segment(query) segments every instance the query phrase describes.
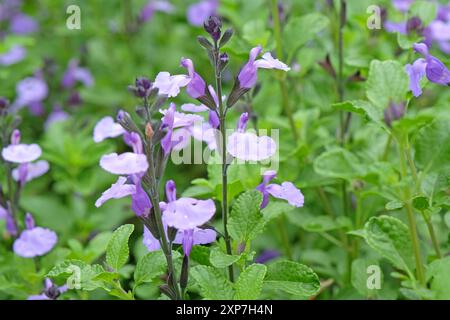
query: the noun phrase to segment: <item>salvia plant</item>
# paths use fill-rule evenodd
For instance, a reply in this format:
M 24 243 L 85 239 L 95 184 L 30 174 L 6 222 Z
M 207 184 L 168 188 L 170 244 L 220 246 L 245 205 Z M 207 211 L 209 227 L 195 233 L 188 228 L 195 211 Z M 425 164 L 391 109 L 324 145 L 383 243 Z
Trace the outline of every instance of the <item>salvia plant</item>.
M 220 0 L 126 1 L 110 1 L 100 9 L 93 4 L 80 5 L 80 12 L 89 11 L 89 20 L 72 14 L 65 25 L 55 29 L 51 17 L 64 11 L 56 1 L 42 0 L 39 5 L 18 0 L 4 0 L 0 7 L 0 299 L 58 300 L 69 299 L 253 300 L 258 299 L 450 299 L 450 130 L 449 103 L 450 5 L 444 1 L 384 0 L 375 5 L 369 1 Z

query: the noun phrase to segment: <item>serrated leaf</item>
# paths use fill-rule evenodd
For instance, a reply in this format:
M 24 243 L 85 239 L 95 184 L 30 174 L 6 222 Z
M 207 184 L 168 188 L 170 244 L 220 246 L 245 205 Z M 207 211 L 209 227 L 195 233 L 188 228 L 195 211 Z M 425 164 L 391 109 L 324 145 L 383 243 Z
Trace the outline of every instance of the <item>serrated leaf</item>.
M 414 142 L 415 154 L 415 159 L 419 167 L 425 170 L 429 170 L 436 171 L 442 168 L 450 167 L 450 122 L 448 118 L 444 119 L 438 120 L 429 125 L 422 128 L 418 133 Z
M 361 166 L 360 161 L 357 157 L 348 151 L 341 148 L 337 148 L 332 150 L 324 152 L 315 159 L 314 164 L 314 170 L 319 174 L 325 177 L 340 178 L 350 180 L 354 178 L 364 176 L 365 172 L 364 168 Z
M 231 237 L 235 240 L 241 242 L 246 242 L 252 239 L 263 230 L 264 225 L 263 221 L 263 217 L 260 211 L 260 207 L 262 200 L 262 196 L 260 192 L 256 190 L 252 190 L 244 193 L 239 196 L 233 205 L 228 223 L 228 230 Z
M 192 277 L 200 287 L 200 292 L 204 299 L 211 300 L 229 300 L 233 299 L 234 291 L 231 284 L 223 273 L 219 270 L 212 267 L 202 265 L 192 267 L 190 273 Z
M 307 297 L 315 295 L 320 290 L 320 283 L 319 278 L 315 272 L 310 268 L 300 263 L 289 261 L 280 261 L 269 265 L 266 278 L 264 282 L 268 288 L 280 290 L 298 296 Z
M 402 201 L 396 200 L 392 200 L 385 205 L 385 209 L 389 211 L 396 210 L 403 208 L 404 204 Z
M 229 255 L 221 251 L 221 249 L 217 247 L 216 247 L 211 250 L 210 255 L 210 261 L 213 266 L 217 268 L 224 268 L 231 265 L 240 259 L 240 255 Z
M 96 277 L 105 272 L 105 270 L 99 265 L 90 265 L 82 261 L 78 260 L 66 260 L 53 268 L 46 276 L 52 278 L 59 280 L 59 281 L 64 280 L 69 287 L 70 288 L 79 289 L 89 291 L 102 287 L 101 281 L 94 280 Z
M 383 61 L 375 60 L 371 62 L 367 84 L 366 94 L 370 102 L 380 110 L 382 111 L 389 106 L 390 102 L 399 103 L 404 100 L 408 89 L 409 81 L 403 65 L 396 61 L 391 60 Z
M 365 237 L 367 244 L 382 256 L 389 260 L 394 266 L 407 272 L 410 274 L 414 267 L 414 259 L 412 246 L 408 227 L 403 222 L 396 218 L 388 216 L 381 216 L 377 217 L 372 217 L 366 224 L 364 228 L 365 232 Z
M 137 264 L 134 274 L 135 286 L 148 282 L 150 282 L 157 277 L 162 275 L 166 270 L 167 266 L 166 261 L 164 254 L 161 250 L 150 252 L 140 259 Z M 172 255 L 174 260 L 178 259 L 181 256 L 179 252 L 176 251 L 172 251 Z
M 368 285 L 368 280 L 370 275 L 371 275 L 368 271 L 370 266 L 378 266 L 378 261 L 374 259 L 360 258 L 352 261 L 351 276 L 351 282 L 354 288 L 363 296 L 368 298 L 376 296 L 377 292 L 377 288 L 370 289 Z M 382 271 L 380 277 L 380 284 L 382 284 Z
M 431 288 L 434 294 L 434 299 L 446 300 L 450 300 L 450 272 L 449 274 L 450 266 L 450 257 L 445 257 L 445 258 L 433 261 L 429 266 L 426 273 L 427 275 L 427 279 L 431 280 Z
M 263 285 L 263 281 L 267 271 L 267 266 L 260 264 L 252 264 L 243 271 L 240 275 L 238 279 L 235 284 L 235 291 L 236 289 L 235 298 L 237 300 L 254 300 L 258 298 L 262 289 Z
M 328 18 L 322 14 L 316 13 L 311 13 L 299 17 L 295 17 L 289 20 L 289 21 L 284 29 L 283 34 L 284 45 L 290 57 L 294 54 L 297 49 L 306 43 L 311 40 L 321 31 L 326 28 L 329 22 Z
M 114 232 L 107 246 L 106 255 L 106 261 L 114 270 L 118 271 L 127 262 L 129 255 L 129 251 L 128 242 L 131 235 L 134 230 L 134 225 L 128 224 L 120 227 Z

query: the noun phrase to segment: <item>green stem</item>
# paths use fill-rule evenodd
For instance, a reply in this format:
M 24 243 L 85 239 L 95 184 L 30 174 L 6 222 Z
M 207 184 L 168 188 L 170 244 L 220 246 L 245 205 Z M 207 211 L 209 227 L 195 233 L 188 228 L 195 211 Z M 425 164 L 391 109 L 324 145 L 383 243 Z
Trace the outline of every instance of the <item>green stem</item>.
M 285 113 L 288 118 L 291 129 L 296 145 L 299 139 L 299 135 L 296 127 L 292 108 L 290 102 L 286 80 L 285 76 L 279 76 L 278 79 L 279 84 L 282 97 L 282 102 L 283 108 Z M 274 29 L 274 33 L 276 44 L 276 50 L 278 59 L 283 60 L 283 45 L 281 33 L 281 27 L 280 23 L 279 16 L 278 0 L 272 0 L 272 14 Z
M 415 187 L 416 192 L 420 192 L 420 186 L 421 184 L 419 180 L 417 170 L 413 159 L 411 155 L 410 145 L 409 143 L 409 139 L 410 138 L 406 137 L 406 142 L 405 151 L 408 164 L 412 173 L 413 179 L 414 179 Z M 439 246 L 439 242 L 437 240 L 435 230 L 430 218 L 426 216 L 427 215 L 423 212 L 422 211 L 422 215 L 427 225 L 427 227 L 436 255 L 440 258 L 441 258 L 441 254 Z
M 388 137 L 381 160 L 383 161 L 387 161 L 388 156 L 389 152 L 392 142 L 392 136 L 391 133 Z
M 173 262 L 172 249 L 168 241 L 162 220 L 162 216 L 161 211 L 159 205 L 159 193 L 157 189 L 157 183 L 155 175 L 155 170 L 152 152 L 152 148 L 151 139 L 147 139 L 146 150 L 147 159 L 149 163 L 149 167 L 148 171 L 150 178 L 151 182 L 150 187 L 150 198 L 152 203 L 154 207 L 154 212 L 157 228 L 160 235 L 160 240 L 161 248 L 164 253 L 166 259 L 168 271 L 170 276 L 172 288 L 175 290 L 176 298 L 178 300 L 182 299 L 181 292 L 175 276 L 175 270 Z
M 436 255 L 440 260 L 442 257 L 442 255 L 440 249 L 439 243 L 437 239 L 433 225 L 431 219 L 425 217 L 425 216 L 423 213 L 424 219 L 425 221 L 431 238 L 434 249 L 436 253 Z
M 422 285 L 425 285 L 425 278 L 423 265 L 420 251 L 420 247 L 418 235 L 417 230 L 417 225 L 412 205 L 411 204 L 411 192 L 408 184 L 406 184 L 404 189 L 405 205 L 409 226 L 416 265 L 416 274 L 419 281 Z M 401 139 L 398 139 L 399 145 L 400 163 L 401 167 L 402 177 L 404 180 L 407 176 L 407 161 L 405 155 L 405 148 L 404 144 Z
M 289 260 L 292 260 L 293 258 L 292 250 L 289 239 L 286 227 L 286 223 L 284 215 L 283 215 L 279 218 L 278 223 L 280 234 L 283 245 L 285 253 Z
M 222 79 L 219 60 L 220 53 L 216 42 L 215 44 L 214 55 L 214 63 L 216 86 L 217 93 L 219 104 L 219 115 L 221 139 L 222 170 L 222 217 L 224 232 L 224 237 L 227 254 L 232 255 L 231 239 L 230 239 L 227 226 L 228 220 L 228 197 L 227 160 L 226 114 L 226 110 L 224 107 L 222 95 Z M 228 268 L 229 278 L 231 282 L 234 282 L 234 269 L 232 264 Z

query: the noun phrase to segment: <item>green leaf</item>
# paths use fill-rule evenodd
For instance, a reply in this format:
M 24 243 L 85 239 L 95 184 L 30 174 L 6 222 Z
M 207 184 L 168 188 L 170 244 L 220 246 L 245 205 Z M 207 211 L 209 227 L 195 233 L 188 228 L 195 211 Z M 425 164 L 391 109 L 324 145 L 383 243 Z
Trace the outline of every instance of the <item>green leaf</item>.
M 368 271 L 370 266 L 378 266 L 378 261 L 373 259 L 364 258 L 360 258 L 352 261 L 351 276 L 351 282 L 354 288 L 362 295 L 367 298 L 376 297 L 377 293 L 377 289 L 370 289 L 368 285 L 368 280 L 370 275 L 371 275 Z M 382 279 L 380 279 L 380 284 L 382 284 Z M 382 278 L 382 273 L 380 275 Z
M 431 22 L 436 18 L 437 8 L 436 3 L 431 2 L 422 0 L 419 0 L 414 2 L 411 6 L 410 11 L 410 17 L 417 16 L 422 20 L 423 25 L 427 25 Z
M 324 215 L 320 215 L 308 214 L 307 212 L 291 211 L 286 216 L 291 222 L 309 232 L 325 232 L 329 231 L 343 228 L 347 228 L 351 226 L 351 222 L 348 217 L 340 216 L 336 217 L 336 218 Z
M 396 200 L 392 200 L 385 205 L 385 209 L 389 211 L 396 210 L 403 208 L 404 204 L 402 201 Z
M 305 44 L 316 36 L 316 34 L 326 28 L 329 23 L 328 17 L 318 13 L 312 13 L 298 17 L 290 19 L 283 32 L 283 43 L 290 58 L 299 47 Z
M 448 118 L 438 120 L 429 125 L 422 128 L 418 133 L 414 142 L 415 154 L 415 159 L 418 165 L 422 169 L 436 171 L 442 168 L 450 166 L 450 122 Z
M 431 280 L 430 284 L 431 288 L 435 295 L 434 299 L 446 300 L 450 300 L 450 272 L 449 274 L 450 266 L 450 257 L 445 257 L 445 258 L 433 261 L 427 268 L 427 279 Z
M 246 23 L 243 27 L 242 31 L 243 33 L 242 37 L 249 43 L 253 46 L 262 45 L 264 48 L 267 44 L 271 32 L 267 31 L 265 22 L 262 20 L 253 20 Z
M 114 232 L 108 244 L 106 254 L 106 261 L 113 269 L 117 271 L 127 262 L 129 255 L 129 251 L 128 242 L 131 235 L 134 230 L 134 225 L 128 224 L 120 227 Z
M 164 254 L 161 250 L 157 250 L 159 251 L 154 251 L 147 254 L 138 261 L 136 268 L 134 273 L 135 287 L 141 284 L 153 281 L 156 277 L 160 276 L 165 272 L 167 267 L 166 260 Z M 178 259 L 182 255 L 177 251 L 172 251 L 172 255 L 174 260 Z
M 252 264 L 243 271 L 240 275 L 238 279 L 235 284 L 235 291 L 236 289 L 235 298 L 237 300 L 253 300 L 258 299 L 263 285 L 263 281 L 267 271 L 267 266 L 260 264 Z
M 352 101 L 348 101 L 340 103 L 333 104 L 332 107 L 337 110 L 352 112 L 356 114 L 362 115 L 375 122 L 383 126 L 383 110 L 378 108 L 369 101 L 359 100 L 354 100 Z
M 423 211 L 429 208 L 430 207 L 429 200 L 427 197 L 423 196 L 417 196 L 412 199 L 412 203 L 414 208 L 420 211 Z
M 54 278 L 60 281 L 62 280 L 66 282 L 70 289 L 79 289 L 89 291 L 102 287 L 101 281 L 97 281 L 96 277 L 105 272 L 102 266 L 96 264 L 94 265 L 90 265 L 82 261 L 78 260 L 66 260 L 53 268 L 46 276 L 49 277 Z
M 268 288 L 280 290 L 298 296 L 307 297 L 315 295 L 320 290 L 320 283 L 319 278 L 313 270 L 302 264 L 290 261 L 280 261 L 269 265 L 266 279 L 264 283 Z
M 367 84 L 366 93 L 369 101 L 381 111 L 382 111 L 389 106 L 390 102 L 399 103 L 404 100 L 408 89 L 409 81 L 403 65 L 396 61 L 389 60 L 383 61 L 375 60 L 371 62 Z
M 192 277 L 200 287 L 200 292 L 202 296 L 206 299 L 211 300 L 229 300 L 233 299 L 234 291 L 231 284 L 226 277 L 220 270 L 210 267 L 202 265 L 199 265 L 192 268 L 190 272 Z
M 260 211 L 260 207 L 262 200 L 262 196 L 260 192 L 256 190 L 252 190 L 244 193 L 239 196 L 233 205 L 228 223 L 228 230 L 231 237 L 240 242 L 246 242 L 253 239 L 256 235 L 262 231 L 264 226 L 263 217 Z
M 211 250 L 210 255 L 210 261 L 213 266 L 217 268 L 223 268 L 227 267 L 231 265 L 240 259 L 240 255 L 229 255 L 221 251 L 220 247 L 216 247 Z
M 350 180 L 354 178 L 364 176 L 365 170 L 361 165 L 361 161 L 354 155 L 348 151 L 341 148 L 337 148 L 332 150 L 324 152 L 315 159 L 314 164 L 314 170 L 319 174 L 326 177 L 339 178 Z
M 364 228 L 365 232 L 365 237 L 367 244 L 382 256 L 389 260 L 394 266 L 411 274 L 414 267 L 414 259 L 412 246 L 410 238 L 410 233 L 408 227 L 403 222 L 396 218 L 388 216 L 381 216 L 377 217 L 372 217 L 366 224 Z

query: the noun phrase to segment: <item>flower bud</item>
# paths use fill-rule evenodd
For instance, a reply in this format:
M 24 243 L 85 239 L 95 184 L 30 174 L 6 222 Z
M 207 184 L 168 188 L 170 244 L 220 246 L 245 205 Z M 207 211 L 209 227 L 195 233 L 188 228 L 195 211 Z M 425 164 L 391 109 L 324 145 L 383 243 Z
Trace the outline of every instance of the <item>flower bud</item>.
M 27 229 L 33 229 L 35 226 L 35 224 L 33 216 L 29 213 L 27 213 L 25 217 L 25 225 Z
M 419 17 L 415 16 L 413 17 L 412 17 L 407 20 L 406 29 L 408 34 L 410 34 L 415 31 L 418 33 L 416 34 L 421 34 L 423 31 L 423 26 L 422 21 Z
M 404 103 L 394 104 L 396 103 L 390 103 L 389 107 L 385 109 L 384 114 L 384 120 L 386 124 L 390 127 L 391 127 L 392 122 L 398 120 L 403 117 L 403 116 L 405 112 L 405 107 Z
M 0 97 L 0 112 L 1 114 L 3 110 L 7 109 L 8 105 L 9 105 L 9 101 L 5 98 L 4 97 Z
M 154 132 L 152 127 L 150 123 L 147 123 L 145 129 L 145 133 L 147 140 L 151 140 L 154 134 Z
M 227 65 L 229 61 L 229 57 L 227 53 L 221 53 L 219 59 L 219 65 L 220 71 L 223 71 Z
M 18 129 L 14 129 L 16 130 L 13 130 L 11 137 L 11 143 L 12 145 L 16 145 L 20 143 L 21 138 L 21 134 L 19 130 Z
M 220 39 L 221 35 L 221 31 L 222 23 L 220 18 L 216 16 L 210 16 L 204 23 L 204 27 L 205 31 L 209 33 L 214 41 L 216 42 Z

